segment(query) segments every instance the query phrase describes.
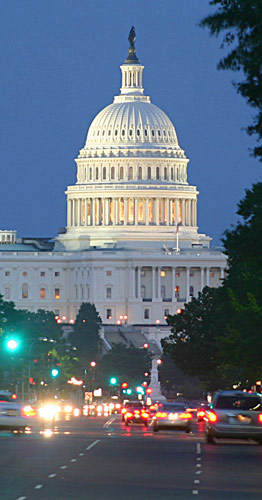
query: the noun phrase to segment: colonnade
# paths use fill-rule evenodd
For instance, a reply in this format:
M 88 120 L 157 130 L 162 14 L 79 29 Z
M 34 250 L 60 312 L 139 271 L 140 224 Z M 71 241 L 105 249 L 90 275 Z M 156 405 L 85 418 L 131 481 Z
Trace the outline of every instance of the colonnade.
M 92 226 L 125 225 L 176 225 L 180 222 L 182 226 L 191 226 L 195 227 L 197 224 L 197 205 L 196 199 L 173 199 L 157 197 L 152 198 L 116 197 L 109 198 L 97 197 L 88 198 L 69 198 L 67 206 L 67 227 Z

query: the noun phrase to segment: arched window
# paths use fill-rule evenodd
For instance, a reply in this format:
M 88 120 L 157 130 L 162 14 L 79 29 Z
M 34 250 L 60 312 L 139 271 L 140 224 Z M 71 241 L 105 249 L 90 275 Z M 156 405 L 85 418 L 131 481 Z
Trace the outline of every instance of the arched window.
M 160 171 L 159 167 L 156 167 L 156 179 L 159 179 L 160 177 Z
M 122 223 L 124 222 L 124 200 L 122 197 L 119 201 L 119 222 Z
M 115 170 L 113 166 L 111 169 L 111 179 L 114 180 L 115 178 Z
M 165 298 L 166 296 L 166 292 L 165 285 L 161 285 L 161 298 Z
M 130 181 L 131 180 L 133 179 L 133 167 L 129 167 L 128 177 Z
M 96 180 L 98 180 L 99 176 L 99 170 L 97 166 L 96 168 Z
M 89 179 L 92 180 L 92 169 L 90 166 L 89 175 Z
M 180 288 L 181 287 L 177 286 L 175 288 L 175 298 L 179 298 L 180 292 Z
M 171 171 L 171 180 L 174 180 L 174 170 L 172 166 Z
M 103 167 L 103 180 L 107 179 L 106 178 L 106 167 Z
M 28 285 L 27 283 L 23 283 L 22 286 L 22 299 L 27 299 L 28 297 Z
M 164 179 L 167 180 L 167 169 L 165 166 L 164 171 Z
M 141 180 L 142 180 L 142 167 L 139 167 L 138 172 L 138 179 Z
M 137 129 L 137 134 L 138 138 L 140 135 L 140 131 L 141 130 Z
M 123 167 L 120 167 L 120 180 L 123 180 L 124 176 L 124 171 Z
M 147 172 L 147 176 L 150 181 L 151 178 L 151 167 L 148 167 Z
M 153 129 L 152 128 L 151 135 L 152 133 L 152 137 L 154 137 L 155 133 Z
M 138 203 L 138 223 L 144 223 L 145 221 L 145 207 L 144 200 L 139 200 Z
M 144 134 L 147 138 L 148 133 L 147 130 L 148 129 L 145 129 Z

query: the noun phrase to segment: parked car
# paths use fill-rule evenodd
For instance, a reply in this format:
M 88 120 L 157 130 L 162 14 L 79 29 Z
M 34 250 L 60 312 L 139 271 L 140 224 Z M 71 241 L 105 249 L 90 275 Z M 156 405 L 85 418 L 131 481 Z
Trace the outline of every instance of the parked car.
M 37 413 L 36 409 L 29 404 L 25 404 L 21 401 L 19 399 L 16 394 L 12 394 L 11 392 L 4 391 L 0 391 L 0 430 L 7 430 L 19 432 L 24 432 L 28 428 L 35 424 L 37 420 Z
M 206 439 L 209 444 L 215 443 L 214 438 L 228 438 L 253 439 L 262 445 L 262 395 L 257 393 L 251 393 L 240 391 L 231 391 L 222 391 L 215 393 L 209 409 L 207 410 L 206 427 Z
M 170 402 L 166 403 L 163 403 L 159 405 L 157 410 L 150 423 L 153 428 L 154 433 L 160 431 L 158 430 L 163 428 L 172 429 L 179 429 L 184 430 L 189 433 L 191 430 L 191 422 L 193 418 L 193 414 L 189 411 L 187 405 L 183 403 L 177 402 Z

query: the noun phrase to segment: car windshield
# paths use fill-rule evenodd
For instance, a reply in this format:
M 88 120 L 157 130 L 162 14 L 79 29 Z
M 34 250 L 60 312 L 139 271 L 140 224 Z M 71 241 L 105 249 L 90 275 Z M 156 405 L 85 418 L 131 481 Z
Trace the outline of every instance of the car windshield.
M 164 404 L 160 409 L 165 411 L 174 412 L 184 411 L 188 408 L 184 405 L 180 404 Z
M 259 397 L 253 396 L 230 396 L 228 395 L 224 396 L 220 395 L 213 405 L 215 409 L 227 409 L 234 410 L 232 409 L 239 410 L 237 409 L 246 410 L 261 411 L 261 401 Z

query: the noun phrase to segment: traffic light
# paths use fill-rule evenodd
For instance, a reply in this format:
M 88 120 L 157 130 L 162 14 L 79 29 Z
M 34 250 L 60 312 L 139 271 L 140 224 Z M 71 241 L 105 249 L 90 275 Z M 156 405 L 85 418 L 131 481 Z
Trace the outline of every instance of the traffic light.
M 111 385 L 115 385 L 119 382 L 118 381 L 116 377 L 111 377 L 109 381 L 109 382 Z
M 143 388 L 144 387 L 139 386 L 137 387 L 136 388 L 136 392 L 139 394 L 144 394 L 145 392 Z
M 52 368 L 50 373 L 53 378 L 55 378 L 59 376 L 60 372 L 57 368 Z
M 127 394 L 130 395 L 132 394 L 132 391 L 129 387 L 126 391 Z
M 130 385 L 126 382 L 124 382 L 121 384 L 121 388 L 123 389 L 127 389 L 129 386 Z
M 11 338 L 7 340 L 6 345 L 6 346 L 8 350 L 13 352 L 17 350 L 19 346 L 19 345 L 18 341 L 14 338 Z

